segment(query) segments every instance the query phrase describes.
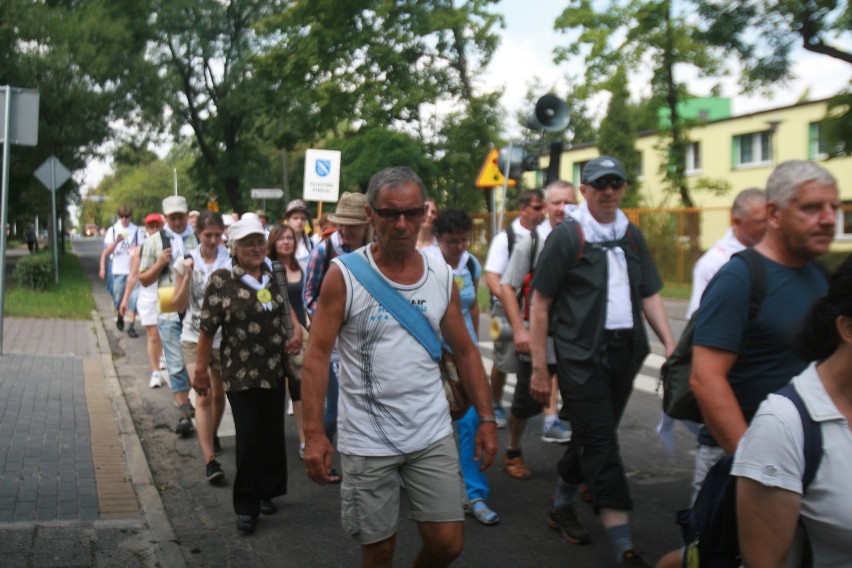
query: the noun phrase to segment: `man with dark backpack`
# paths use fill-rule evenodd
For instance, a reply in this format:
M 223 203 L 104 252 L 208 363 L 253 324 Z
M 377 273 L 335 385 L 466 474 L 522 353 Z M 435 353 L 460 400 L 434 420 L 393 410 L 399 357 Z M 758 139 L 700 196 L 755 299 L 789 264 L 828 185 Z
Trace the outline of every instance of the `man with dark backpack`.
M 811 303 L 827 290 L 826 274 L 813 260 L 828 251 L 834 236 L 837 211 L 839 207 L 837 184 L 831 173 L 815 163 L 794 160 L 782 163 L 771 174 L 766 185 L 768 230 L 763 240 L 754 247 L 765 269 L 767 287 L 759 309 L 754 317 L 749 317 L 752 285 L 748 267 L 744 259 L 735 257 L 720 270 L 710 283 L 702 298 L 696 322 L 690 385 L 702 411 L 705 426 L 700 433 L 693 488 L 695 494 L 709 468 L 723 456 L 734 451 L 759 405 L 769 393 L 777 391 L 807 365 L 789 349 L 790 341 Z

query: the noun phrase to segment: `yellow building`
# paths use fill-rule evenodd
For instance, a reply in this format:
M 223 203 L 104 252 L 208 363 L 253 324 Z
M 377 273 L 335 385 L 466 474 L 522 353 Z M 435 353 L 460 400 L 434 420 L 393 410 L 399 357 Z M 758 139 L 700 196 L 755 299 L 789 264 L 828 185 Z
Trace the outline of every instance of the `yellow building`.
M 708 191 L 692 189 L 691 196 L 696 206 L 702 209 L 700 247 L 705 249 L 722 236 L 729 225 L 729 210 L 734 197 L 740 190 L 750 187 L 763 187 L 775 164 L 791 159 L 806 159 L 818 161 L 837 177 L 843 207 L 839 213 L 834 250 L 852 250 L 852 156 L 827 160 L 824 145 L 819 136 L 820 122 L 826 113 L 827 100 L 818 100 L 739 116 L 712 120 L 689 129 L 690 143 L 686 158 L 689 188 L 700 186 L 702 181 L 727 182 L 730 188 L 724 195 L 715 195 Z M 660 140 L 655 132 L 638 136 L 636 147 L 641 154 L 641 194 L 645 207 L 681 207 L 680 196 L 666 191 L 661 174 L 661 161 L 666 159 L 666 151 L 659 148 Z M 594 144 L 576 146 L 563 152 L 560 167 L 560 178 L 579 184 L 583 164 L 599 155 Z

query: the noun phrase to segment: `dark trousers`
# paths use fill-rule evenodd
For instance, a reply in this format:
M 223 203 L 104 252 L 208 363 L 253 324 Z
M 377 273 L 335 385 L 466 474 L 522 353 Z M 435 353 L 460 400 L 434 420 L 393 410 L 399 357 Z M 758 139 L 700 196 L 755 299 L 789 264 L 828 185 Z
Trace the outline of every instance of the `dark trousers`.
M 236 432 L 236 475 L 233 485 L 233 504 L 236 515 L 259 515 L 260 500 L 268 500 L 287 493 L 287 466 L 284 433 L 284 412 L 285 392 L 284 388 L 252 389 L 227 393 L 234 420 Z
M 596 512 L 602 507 L 628 511 L 632 509 L 632 502 L 620 454 L 617 429 L 631 393 L 636 371 L 632 362 L 632 337 L 608 340 L 598 358 L 594 374 L 582 385 L 571 378 L 571 363 L 559 358 L 558 371 L 561 394 L 571 420 L 572 437 L 558 466 L 558 473 L 565 482 L 574 485 L 586 483 L 592 493 Z

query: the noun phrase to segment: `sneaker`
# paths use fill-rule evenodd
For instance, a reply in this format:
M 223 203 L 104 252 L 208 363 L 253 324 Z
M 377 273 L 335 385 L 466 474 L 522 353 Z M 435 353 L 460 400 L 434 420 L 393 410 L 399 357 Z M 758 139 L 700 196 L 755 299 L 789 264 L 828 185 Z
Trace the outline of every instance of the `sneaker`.
M 186 436 L 193 432 L 194 428 L 191 419 L 185 415 L 180 418 L 175 430 L 178 435 L 182 437 Z
M 122 315 L 118 314 L 116 317 L 116 326 L 119 331 L 123 331 L 124 329 L 124 319 Z
M 471 515 L 480 523 L 487 526 L 494 525 L 499 522 L 499 517 L 497 513 L 489 508 L 486 502 L 483 499 L 479 498 L 468 502 L 467 501 L 462 505 L 466 514 Z
M 300 446 L 298 450 L 298 455 L 300 459 L 300 460 L 304 460 L 305 445 L 300 445 Z
M 165 358 L 164 353 L 162 356 L 161 354 L 159 365 L 160 369 L 165 370 L 167 367 Z
M 154 371 L 151 375 L 149 383 L 149 388 L 158 388 L 163 386 L 163 379 L 158 371 Z
M 497 427 L 499 429 L 505 429 L 508 424 L 506 413 L 504 408 L 500 405 L 495 405 L 491 404 L 493 409 Z
M 138 333 L 135 329 L 134 325 L 130 324 L 127 331 L 127 335 L 132 338 L 138 338 Z
M 573 504 L 557 509 L 552 509 L 549 513 L 549 527 L 555 530 L 559 530 L 563 539 L 572 544 L 584 545 L 590 542 L 590 534 L 578 519 L 576 512 L 575 505 Z
M 526 466 L 522 456 L 510 458 L 507 453 L 504 457 L 503 463 L 505 471 L 513 478 L 521 480 L 529 480 L 532 476 L 530 469 Z
M 286 411 L 287 415 L 292 416 L 293 414 L 293 403 L 292 399 L 288 399 Z
M 566 444 L 570 441 L 572 433 L 570 429 L 565 426 L 560 420 L 556 420 L 548 429 L 543 432 L 542 439 L 544 442 L 560 444 Z
M 623 554 L 622 561 L 622 566 L 630 566 L 642 568 L 651 568 L 651 565 L 644 561 L 640 554 L 634 550 L 628 550 Z
M 213 438 L 213 442 L 214 454 L 218 455 L 222 453 L 222 447 L 221 442 L 218 436 L 219 435 L 214 434 Z
M 205 474 L 206 480 L 211 483 L 224 479 L 225 475 L 222 469 L 220 464 L 214 459 L 206 464 Z

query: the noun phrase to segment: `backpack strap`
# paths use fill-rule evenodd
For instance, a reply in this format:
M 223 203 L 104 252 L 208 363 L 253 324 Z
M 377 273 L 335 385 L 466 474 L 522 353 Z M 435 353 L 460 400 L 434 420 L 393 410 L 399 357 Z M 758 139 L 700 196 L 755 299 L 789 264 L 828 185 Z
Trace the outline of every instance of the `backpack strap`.
M 515 244 L 516 240 L 516 236 L 514 231 L 510 222 L 505 231 L 507 236 L 508 244 L 508 256 L 511 257 Z
M 476 263 L 475 263 L 473 255 L 469 253 L 468 260 L 467 258 L 466 266 L 468 270 L 471 275 L 472 280 L 475 281 L 481 274 L 477 274 L 476 267 Z
M 810 415 L 799 393 L 791 383 L 783 387 L 775 393 L 787 398 L 795 405 L 800 417 L 804 434 L 803 445 L 803 451 L 805 463 L 802 480 L 804 494 L 814 479 L 821 460 L 823 450 L 821 426 Z
M 750 276 L 751 292 L 749 304 L 749 320 L 753 320 L 757 315 L 766 294 L 767 284 L 767 276 L 765 267 L 761 259 L 761 255 L 751 248 L 748 248 L 733 255 L 741 257 L 746 263 L 748 267 Z
M 437 363 L 441 361 L 442 347 L 441 340 L 433 329 L 424 315 L 416 308 L 380 275 L 370 264 L 362 254 L 349 254 L 338 257 L 340 261 L 349 270 L 366 290 L 426 349 L 432 359 Z

